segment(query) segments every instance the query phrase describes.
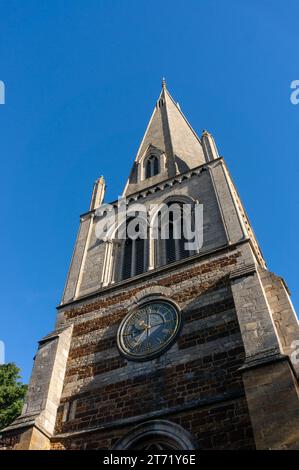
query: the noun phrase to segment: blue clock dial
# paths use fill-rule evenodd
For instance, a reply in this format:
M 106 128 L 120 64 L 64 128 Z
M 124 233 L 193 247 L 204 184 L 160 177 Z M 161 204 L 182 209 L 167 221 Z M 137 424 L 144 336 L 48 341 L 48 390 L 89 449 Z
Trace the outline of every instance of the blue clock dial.
M 180 320 L 179 314 L 176 308 L 170 303 L 162 301 L 154 301 L 144 305 L 127 316 L 121 324 L 118 337 L 118 344 L 122 352 L 129 357 L 133 359 L 146 360 L 163 352 L 173 340 L 179 330 Z

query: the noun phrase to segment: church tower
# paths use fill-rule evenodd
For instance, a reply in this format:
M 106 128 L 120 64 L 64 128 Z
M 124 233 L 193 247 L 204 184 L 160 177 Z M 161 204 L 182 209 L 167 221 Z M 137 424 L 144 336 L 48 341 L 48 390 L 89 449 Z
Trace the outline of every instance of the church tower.
M 268 270 L 254 233 L 224 160 L 219 154 L 213 136 L 207 131 L 198 136 L 168 91 L 164 79 L 161 91 L 138 151 L 120 201 L 104 204 L 105 182 L 102 176 L 95 182 L 89 210 L 80 217 L 80 225 L 61 303 L 58 307 L 55 330 L 39 341 L 27 397 L 21 416 L 2 432 L 2 447 L 19 449 L 299 449 L 298 353 L 299 327 L 284 280 Z M 176 236 L 187 218 L 196 244 L 182 231 Z M 168 213 L 168 237 L 163 233 L 164 215 Z M 115 217 L 121 206 L 128 216 L 124 218 Z M 133 227 L 137 237 L 128 237 L 128 231 Z

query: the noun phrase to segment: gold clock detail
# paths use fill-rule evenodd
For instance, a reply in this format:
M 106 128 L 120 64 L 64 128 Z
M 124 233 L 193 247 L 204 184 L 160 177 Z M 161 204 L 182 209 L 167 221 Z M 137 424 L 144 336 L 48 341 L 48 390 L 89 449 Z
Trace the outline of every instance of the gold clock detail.
M 129 358 L 135 360 L 149 360 L 159 355 L 167 349 L 174 340 L 179 330 L 180 324 L 180 316 L 178 311 L 172 303 L 158 300 L 146 303 L 125 317 L 119 328 L 118 335 L 118 346 L 122 353 Z

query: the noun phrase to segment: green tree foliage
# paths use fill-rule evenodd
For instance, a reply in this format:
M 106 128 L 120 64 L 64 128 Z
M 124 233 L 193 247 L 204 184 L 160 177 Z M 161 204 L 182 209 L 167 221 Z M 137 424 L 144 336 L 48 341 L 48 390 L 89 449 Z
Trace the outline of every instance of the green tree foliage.
M 20 378 L 20 369 L 13 363 L 7 363 L 9 364 L 0 365 L 0 429 L 2 429 L 10 424 L 21 412 L 22 407 L 25 395 L 27 391 L 27 385 L 22 384 L 19 380 Z

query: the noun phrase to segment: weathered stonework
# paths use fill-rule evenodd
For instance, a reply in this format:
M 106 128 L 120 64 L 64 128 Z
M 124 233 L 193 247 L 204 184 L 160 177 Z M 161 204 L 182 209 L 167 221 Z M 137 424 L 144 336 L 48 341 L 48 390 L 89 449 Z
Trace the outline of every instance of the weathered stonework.
M 2 433 L 2 447 L 18 449 L 116 449 L 141 448 L 148 439 L 161 438 L 180 449 L 299 449 L 298 419 L 299 413 L 298 388 L 298 366 L 292 355 L 292 344 L 299 336 L 298 322 L 283 280 L 267 270 L 256 239 L 224 161 L 219 156 L 213 137 L 205 131 L 201 139 L 196 136 L 168 93 L 164 84 L 151 121 L 141 145 L 124 192 L 130 197 L 128 203 L 141 202 L 147 206 L 177 198 L 201 202 L 204 208 L 203 247 L 195 254 L 164 266 L 153 256 L 146 272 L 119 282 L 113 273 L 120 269 L 116 261 L 112 270 L 113 244 L 96 240 L 97 206 L 103 201 L 104 181 L 99 179 L 95 185 L 89 212 L 81 216 L 80 228 L 61 304 L 58 309 L 55 331 L 40 342 L 25 407 L 20 417 Z M 135 362 L 122 356 L 117 347 L 117 331 L 124 317 L 142 302 L 156 298 L 169 299 L 178 306 L 182 320 L 181 330 L 174 344 L 159 357 L 143 362 Z M 144 162 L 149 150 L 161 158 L 160 173 L 144 180 Z

